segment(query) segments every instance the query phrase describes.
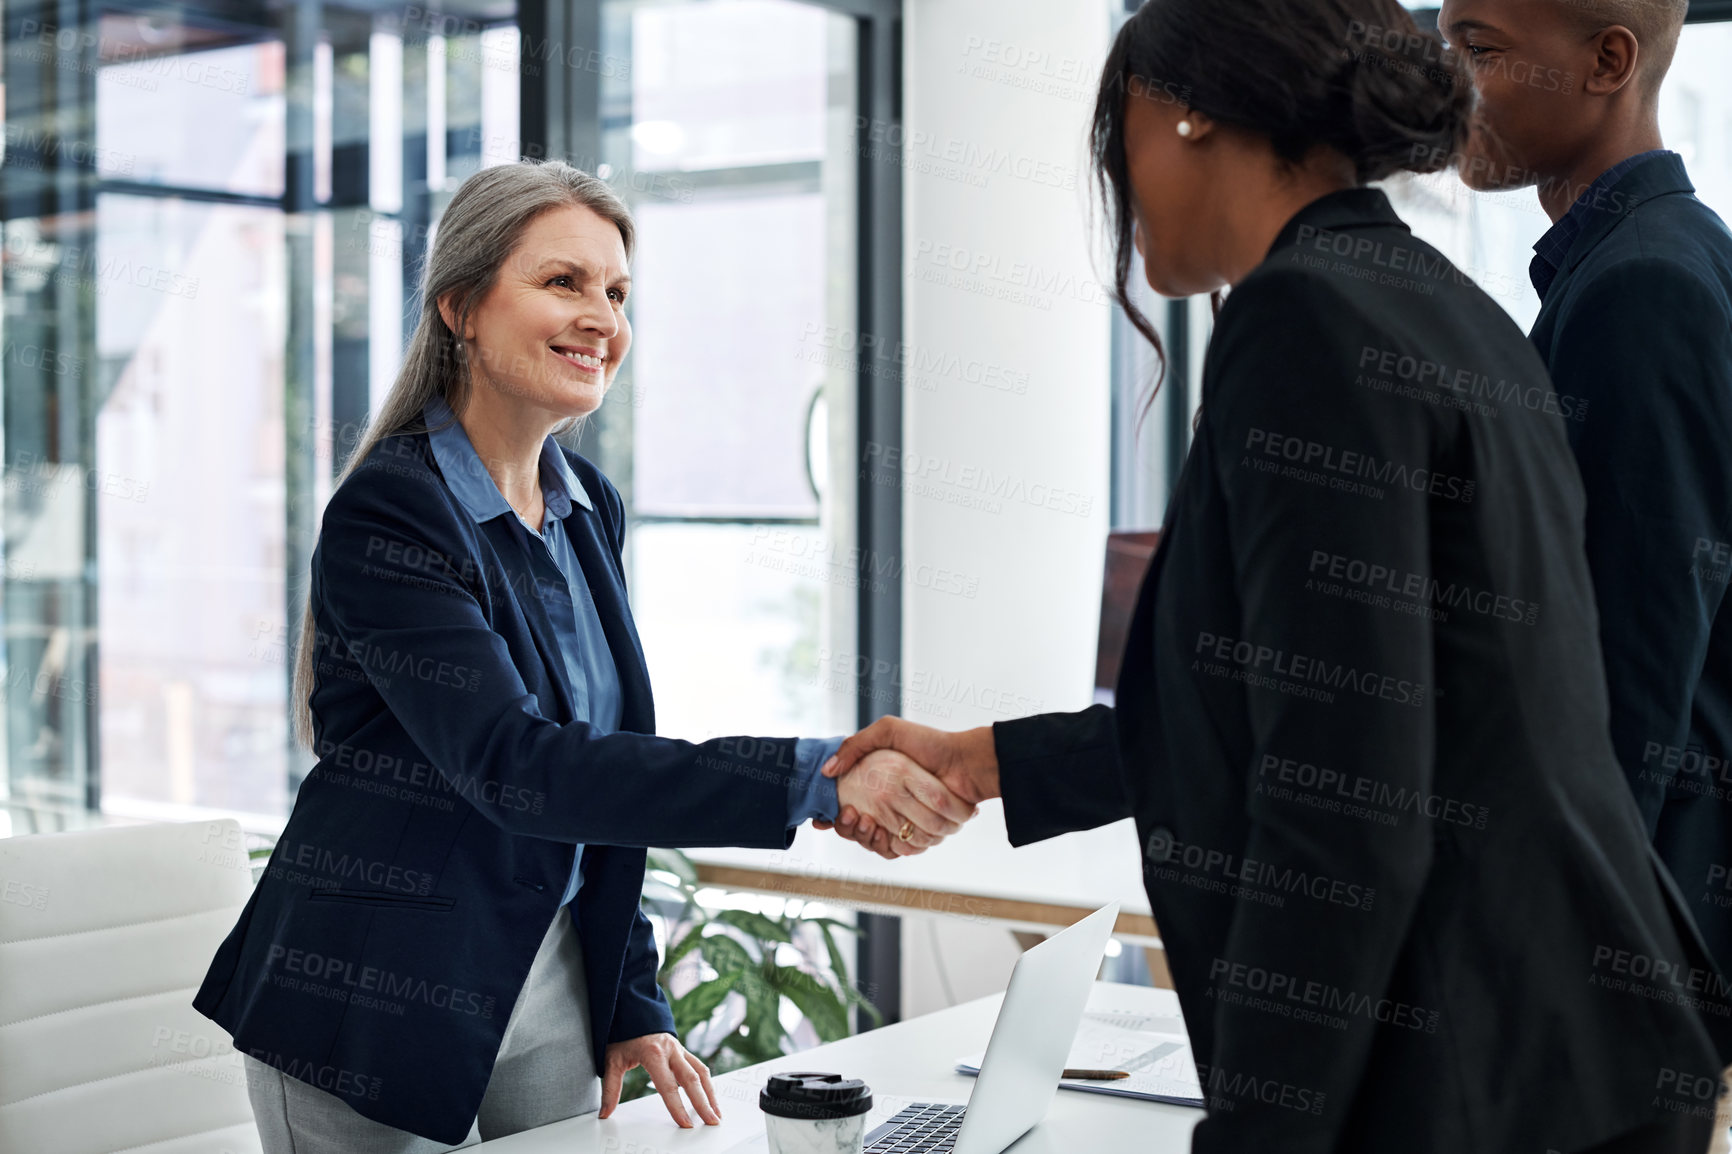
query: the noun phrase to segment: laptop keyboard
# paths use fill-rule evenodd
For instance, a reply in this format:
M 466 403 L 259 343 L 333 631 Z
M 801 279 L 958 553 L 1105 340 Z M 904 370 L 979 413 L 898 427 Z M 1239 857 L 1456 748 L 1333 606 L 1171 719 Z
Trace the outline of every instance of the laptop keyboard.
M 918 1104 L 906 1108 L 877 1128 L 866 1138 L 865 1154 L 946 1154 L 953 1149 L 966 1108 L 960 1105 Z

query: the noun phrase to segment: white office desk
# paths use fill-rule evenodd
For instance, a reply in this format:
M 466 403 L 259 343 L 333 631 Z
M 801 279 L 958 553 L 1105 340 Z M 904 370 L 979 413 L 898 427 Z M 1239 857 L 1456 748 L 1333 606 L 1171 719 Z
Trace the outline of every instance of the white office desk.
M 769 1073 L 782 1069 L 833 1072 L 864 1079 L 873 1089 L 876 1106 L 869 1120 L 874 1126 L 912 1099 L 965 1102 L 975 1079 L 954 1073 L 955 1060 L 984 1050 L 1003 995 L 995 995 L 716 1078 L 723 1119 L 721 1126 L 682 1131 L 673 1122 L 656 1094 L 625 1104 L 605 1123 L 592 1114 L 469 1148 L 487 1154 L 723 1154 L 765 1133 L 756 1098 Z M 1144 1154 L 1187 1154 L 1192 1130 L 1204 1113 L 1197 1109 L 1068 1091 L 1059 1091 L 1046 1120 L 1011 1148 L 1017 1154 L 1081 1154 L 1092 1151 Z M 1177 998 L 1171 991 L 1098 982 L 1090 999 L 1090 1009 L 1178 1014 Z

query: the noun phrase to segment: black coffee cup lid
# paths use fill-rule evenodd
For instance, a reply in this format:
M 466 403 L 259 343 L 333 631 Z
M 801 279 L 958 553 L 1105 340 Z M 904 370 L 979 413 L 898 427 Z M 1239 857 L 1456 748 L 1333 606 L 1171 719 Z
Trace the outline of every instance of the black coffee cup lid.
M 844 1079 L 840 1074 L 791 1072 L 771 1075 L 760 1097 L 760 1108 L 766 1113 L 780 1117 L 808 1120 L 831 1120 L 852 1117 L 868 1113 L 873 1104 L 870 1088 L 858 1079 Z

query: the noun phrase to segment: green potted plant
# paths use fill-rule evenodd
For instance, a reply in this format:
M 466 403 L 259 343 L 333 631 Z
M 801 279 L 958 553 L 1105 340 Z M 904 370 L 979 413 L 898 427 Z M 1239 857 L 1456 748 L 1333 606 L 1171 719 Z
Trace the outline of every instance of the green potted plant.
M 657 976 L 668 996 L 680 1040 L 718 1074 L 785 1054 L 792 1037 L 783 1022 L 783 1003 L 790 1004 L 812 1027 L 821 1043 L 850 1035 L 850 1009 L 857 1008 L 878 1023 L 883 1016 L 849 981 L 847 964 L 838 945 L 838 933 L 858 933 L 856 927 L 832 918 L 799 916 L 785 912 L 777 917 L 741 909 L 712 909 L 696 900 L 700 888 L 695 866 L 679 851 L 651 850 L 642 905 L 647 913 L 665 927 L 664 961 Z M 643 1070 L 633 1070 L 622 1097 L 636 1097 L 651 1089 Z

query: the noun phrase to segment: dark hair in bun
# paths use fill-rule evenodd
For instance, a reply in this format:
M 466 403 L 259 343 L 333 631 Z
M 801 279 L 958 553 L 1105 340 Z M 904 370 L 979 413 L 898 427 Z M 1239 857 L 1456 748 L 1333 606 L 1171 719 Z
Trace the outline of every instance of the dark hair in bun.
M 1124 127 L 1126 100 L 1140 98 L 1196 109 L 1214 120 L 1266 137 L 1279 158 L 1297 164 L 1317 145 L 1332 147 L 1352 160 L 1361 184 L 1403 171 L 1436 172 L 1452 164 L 1466 136 L 1476 94 L 1462 61 L 1435 33 L 1421 32 L 1400 0 L 1148 0 L 1121 29 L 1104 65 L 1090 135 L 1097 188 L 1115 234 L 1115 293 L 1134 325 L 1162 352 L 1157 332 L 1129 297 L 1127 287 L 1134 251 L 1133 197 L 1125 158 Z

